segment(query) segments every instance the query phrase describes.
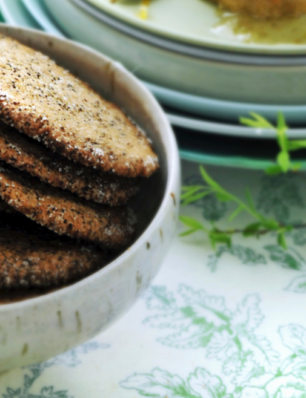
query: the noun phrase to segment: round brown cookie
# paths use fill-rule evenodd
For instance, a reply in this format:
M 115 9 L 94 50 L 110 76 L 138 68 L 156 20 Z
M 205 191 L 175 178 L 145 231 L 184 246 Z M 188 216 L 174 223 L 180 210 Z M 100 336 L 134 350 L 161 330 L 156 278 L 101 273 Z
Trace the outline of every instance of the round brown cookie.
M 106 171 L 112 171 L 116 174 L 129 177 L 144 176 L 150 176 L 158 167 L 158 159 L 145 135 L 113 104 L 106 101 L 86 84 L 58 66 L 46 56 L 11 39 L 0 35 L 0 116 L 7 124 L 12 125 L 18 130 L 43 143 L 57 152 L 77 162 Z
M 0 292 L 9 289 L 25 289 L 53 287 L 73 282 L 99 269 L 107 263 L 111 259 L 107 255 L 96 249 L 90 246 L 76 242 L 71 239 L 64 239 L 48 231 L 36 224 L 30 221 L 26 223 L 22 214 L 14 217 L 13 223 L 8 217 L 4 223 L 1 218 L 0 235 Z M 21 224 L 19 229 L 18 223 Z
M 113 206 L 125 204 L 129 199 L 137 193 L 138 189 L 135 179 L 116 176 L 97 171 L 71 161 L 53 152 L 9 126 L 0 121 L 0 159 L 13 166 L 28 173 L 53 186 L 68 190 L 86 199 Z
M 12 207 L 34 221 L 61 235 L 67 235 L 73 238 L 86 240 L 107 248 L 119 250 L 127 246 L 131 241 L 134 235 L 134 228 L 136 220 L 133 211 L 125 207 L 118 207 L 110 208 L 80 199 L 67 192 L 48 186 L 33 178 L 17 170 L 1 164 L 0 167 L 0 197 Z

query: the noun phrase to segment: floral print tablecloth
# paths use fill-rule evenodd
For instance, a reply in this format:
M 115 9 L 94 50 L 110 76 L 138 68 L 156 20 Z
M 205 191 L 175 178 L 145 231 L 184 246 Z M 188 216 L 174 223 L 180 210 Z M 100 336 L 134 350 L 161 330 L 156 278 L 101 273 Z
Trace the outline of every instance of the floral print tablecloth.
M 143 296 L 120 320 L 92 341 L 44 363 L 13 370 L 0 376 L 0 398 L 139 398 L 143 397 L 176 398 L 306 398 L 306 229 L 288 233 L 287 238 L 289 247 L 286 251 L 276 244 L 275 235 L 258 239 L 235 236 L 232 247 L 220 245 L 213 252 L 205 235 L 200 233 L 184 238 L 176 237 L 171 247 L 160 272 Z M 306 175 L 302 173 L 272 177 L 266 176 L 261 172 L 209 167 L 208 170 L 217 181 L 236 194 L 243 195 L 246 185 L 250 188 L 258 209 L 285 222 L 298 222 L 306 218 Z M 195 217 L 204 222 L 214 221 L 219 225 L 227 225 L 226 220 L 232 209 L 230 204 L 218 202 L 213 196 L 209 196 L 180 210 L 182 214 Z M 185 162 L 183 166 L 183 184 L 201 183 L 197 164 Z M 235 226 L 244 225 L 248 220 L 243 215 L 235 221 Z M 180 224 L 177 235 L 184 229 Z

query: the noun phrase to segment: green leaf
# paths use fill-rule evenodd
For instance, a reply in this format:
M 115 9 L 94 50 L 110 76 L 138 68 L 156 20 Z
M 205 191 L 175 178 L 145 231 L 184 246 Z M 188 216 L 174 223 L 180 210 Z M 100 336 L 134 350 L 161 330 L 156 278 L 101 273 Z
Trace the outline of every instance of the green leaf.
M 279 130 L 283 130 L 286 131 L 288 128 L 286 124 L 284 116 L 282 112 L 278 112 L 278 124 L 277 126 Z
M 293 151 L 301 149 L 306 148 L 306 140 L 295 140 L 293 141 L 289 141 L 288 144 L 288 149 L 289 151 Z
M 272 219 L 267 219 L 263 221 L 262 220 L 262 225 L 267 229 L 273 231 L 279 230 L 280 229 L 280 225 L 276 220 Z
M 191 189 L 199 187 L 197 186 L 182 186 L 181 189 L 181 191 L 189 191 Z
M 184 232 L 179 235 L 180 237 L 184 237 L 192 234 L 198 231 L 197 229 L 191 229 L 189 230 L 188 230 Z
M 202 224 L 193 218 L 185 216 L 180 216 L 179 218 L 182 223 L 187 226 L 191 228 L 191 229 L 198 230 L 205 230 L 205 229 Z
M 247 125 L 245 126 L 252 127 L 261 127 L 259 126 L 258 126 L 258 122 L 257 122 L 252 119 L 247 118 L 243 117 L 240 117 L 239 120 L 240 124 Z
M 286 241 L 285 234 L 284 232 L 280 232 L 278 235 L 277 240 L 278 244 L 284 249 L 287 250 L 287 245 Z
M 216 246 L 216 244 L 225 244 L 230 248 L 232 244 L 232 242 L 231 238 L 228 234 L 220 232 L 217 232 L 213 230 L 209 232 L 209 236 L 212 246 L 215 250 Z
M 282 113 L 279 113 L 278 116 L 278 121 L 277 136 L 277 140 L 282 152 L 288 152 L 288 139 L 286 135 L 287 127 L 283 116 Z
M 203 186 L 195 186 L 193 187 L 182 187 L 182 191 L 184 191 L 185 192 L 181 195 L 181 199 L 184 199 L 192 195 L 193 195 L 200 190 L 206 188 Z
M 200 166 L 200 170 L 202 177 L 207 184 L 216 191 L 223 192 L 224 192 L 223 188 L 215 181 L 210 177 L 203 166 Z
M 269 166 L 269 167 L 265 169 L 265 173 L 268 175 L 274 176 L 282 173 L 282 170 L 280 166 L 278 165 L 272 165 L 274 166 Z
M 279 153 L 277 157 L 277 162 L 280 167 L 284 173 L 287 173 L 290 167 L 290 156 L 288 152 L 284 151 L 283 151 Z
M 221 192 L 223 193 L 216 193 L 216 198 L 219 200 L 217 201 L 224 202 L 228 202 L 232 200 L 232 196 L 226 192 Z
M 247 226 L 243 231 L 243 236 L 247 237 L 255 235 L 257 231 L 261 228 L 262 224 L 261 222 L 256 222 L 258 223 L 253 223 Z
M 250 115 L 256 120 L 260 123 L 266 128 L 270 128 L 275 129 L 275 127 L 265 118 L 258 114 L 254 112 L 250 112 Z
M 253 118 L 254 119 L 246 118 L 240 118 L 240 123 L 246 125 L 250 127 L 263 128 L 267 129 L 271 129 L 275 130 L 275 127 L 263 117 L 255 113 L 250 113 L 250 114 Z
M 211 194 L 210 190 L 209 192 L 205 192 L 199 193 L 193 196 L 189 197 L 188 197 L 182 202 L 182 206 L 188 205 L 190 203 L 196 202 L 196 201 L 201 199 Z
M 246 188 L 245 193 L 245 194 L 247 201 L 248 204 L 251 209 L 256 212 L 255 206 L 251 196 L 251 194 L 248 188 Z
M 293 163 L 295 164 L 291 164 L 291 170 L 295 172 L 296 171 L 300 170 L 302 168 L 302 164 L 300 163 Z
M 216 250 L 216 243 L 217 243 L 214 237 L 210 235 L 209 236 L 210 242 L 213 249 Z
M 229 221 L 233 221 L 244 209 L 244 207 L 240 206 L 229 216 Z
M 293 231 L 294 227 L 291 225 L 286 226 L 284 228 L 284 232 L 289 232 Z

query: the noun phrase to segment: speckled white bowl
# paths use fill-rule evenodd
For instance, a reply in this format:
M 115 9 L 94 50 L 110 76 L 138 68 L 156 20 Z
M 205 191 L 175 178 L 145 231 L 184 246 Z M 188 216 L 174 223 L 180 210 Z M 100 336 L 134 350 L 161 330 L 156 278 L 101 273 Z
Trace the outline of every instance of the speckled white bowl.
M 172 130 L 162 110 L 150 92 L 132 75 L 119 64 L 100 54 L 86 47 L 67 40 L 63 40 L 37 31 L 11 27 L 0 24 L 0 32 L 13 37 L 49 55 L 60 64 L 89 83 L 104 96 L 117 104 L 141 126 L 152 140 L 160 161 L 160 170 L 150 179 L 144 180 L 141 192 L 132 204 L 140 221 L 140 229 L 138 238 L 130 248 L 103 269 L 77 283 L 52 293 L 23 301 L 0 306 L 0 372 L 14 367 L 42 361 L 74 347 L 93 337 L 112 323 L 129 308 L 148 285 L 157 272 L 166 253 L 174 234 L 178 213 L 180 182 L 180 170 L 178 150 Z

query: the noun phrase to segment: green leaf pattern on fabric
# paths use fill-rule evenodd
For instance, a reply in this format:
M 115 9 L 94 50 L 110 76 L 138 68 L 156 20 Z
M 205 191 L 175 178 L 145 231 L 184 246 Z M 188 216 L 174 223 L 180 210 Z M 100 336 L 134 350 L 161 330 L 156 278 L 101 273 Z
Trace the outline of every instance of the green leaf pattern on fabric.
M 46 386 L 42 388 L 40 394 L 32 394 L 30 391 L 34 384 L 48 368 L 61 365 L 73 368 L 81 364 L 82 362 L 82 356 L 99 349 L 105 349 L 109 347 L 107 344 L 102 344 L 92 341 L 94 342 L 89 342 L 77 348 L 58 356 L 43 363 L 32 365 L 25 368 L 27 373 L 24 376 L 23 386 L 14 391 L 12 388 L 7 388 L 6 393 L 2 395 L 2 398 L 72 398 L 67 391 L 56 391 L 54 386 Z
M 297 277 L 293 279 L 285 289 L 285 290 L 296 293 L 301 294 L 306 294 L 306 274 L 304 274 L 302 275 Z
M 291 232 L 290 232 L 286 235 L 288 235 L 293 238 L 292 239 L 295 245 L 300 246 L 304 246 L 306 243 L 306 229 L 298 229 L 300 230 L 295 230 Z M 294 224 L 298 224 L 298 221 L 297 223 Z
M 223 374 L 232 375 L 234 379 L 238 376 L 244 380 L 256 373 L 264 371 L 269 372 L 275 370 L 275 364 L 278 360 L 278 353 L 274 351 L 270 343 L 265 337 L 256 335 L 255 331 L 261 324 L 264 318 L 260 309 L 260 297 L 256 294 L 247 296 L 233 311 L 227 308 L 224 298 L 217 296 L 210 296 L 203 290 L 195 291 L 190 287 L 183 284 L 179 286 L 177 297 L 170 310 L 160 311 L 144 320 L 144 324 L 154 328 L 173 331 L 163 337 L 159 337 L 157 341 L 164 345 L 181 349 L 195 349 L 202 348 L 206 351 L 202 354 L 209 359 L 216 359 L 223 362 Z M 154 296 L 157 288 L 151 289 L 149 294 Z
M 203 209 L 203 216 L 206 220 L 215 222 L 219 221 L 224 217 L 228 210 L 228 206 L 226 202 L 219 202 L 214 195 L 209 195 L 191 204 L 192 205 Z M 185 186 L 194 185 L 203 185 L 203 179 L 199 175 L 194 175 L 185 179 L 184 184 Z
M 149 397 L 155 397 L 162 398 L 166 397 L 171 398 L 182 397 L 195 398 L 198 396 L 192 394 L 191 389 L 188 383 L 184 382 L 183 379 L 176 375 L 171 375 L 170 373 L 160 369 L 156 368 L 152 372 L 151 374 L 138 374 L 136 373 L 129 377 L 128 379 L 121 383 L 121 386 L 127 389 L 135 389 L 135 385 L 137 390 L 141 395 Z
M 302 256 L 298 252 L 292 248 L 288 248 L 288 250 L 286 250 L 277 245 L 269 245 L 264 248 L 268 251 L 271 261 L 275 262 L 283 268 L 287 268 L 300 271 L 306 271 L 306 262 Z
M 286 250 L 277 245 L 270 245 L 265 247 L 269 254 L 270 260 L 274 262 L 283 268 L 292 269 L 292 270 L 306 272 L 306 262 L 304 258 L 293 248 L 289 248 Z M 293 278 L 289 284 L 285 288 L 286 291 L 295 293 L 300 294 L 306 294 L 306 273 Z
M 208 261 L 207 265 L 213 272 L 217 270 L 217 266 L 222 257 L 226 254 L 229 254 L 239 259 L 242 263 L 242 264 L 254 266 L 252 265 L 265 265 L 266 261 L 265 257 L 261 254 L 257 254 L 253 249 L 239 245 L 233 245 L 230 249 L 227 245 L 222 245 L 217 248 L 216 252 L 210 255 Z
M 271 341 L 265 336 L 256 333 L 265 320 L 260 308 L 261 298 L 256 294 L 247 295 L 235 308 L 228 308 L 223 297 L 210 295 L 204 290 L 195 290 L 183 284 L 178 287 L 177 294 L 170 292 L 163 286 L 155 286 L 149 290 L 146 303 L 154 302 L 161 291 L 163 297 L 171 298 L 171 305 L 163 306 L 158 305 L 148 308 L 156 313 L 144 320 L 144 324 L 161 330 L 166 336 L 156 339 L 161 343 L 168 346 L 183 349 L 203 349 L 203 356 L 210 360 L 217 360 L 221 363 L 220 373 L 215 375 L 203 367 L 199 367 L 185 378 L 177 376 L 158 368 L 154 369 L 150 374 L 135 373 L 120 384 L 123 388 L 137 390 L 139 395 L 160 398 L 300 398 L 306 398 L 306 328 L 297 324 L 292 324 L 280 326 L 277 331 L 281 343 L 290 354 L 283 358 L 272 346 Z
M 300 176 L 296 174 L 281 174 L 277 176 L 263 176 L 260 191 L 258 198 L 257 205 L 258 210 L 262 210 L 267 214 L 273 214 L 278 221 L 286 223 L 290 220 L 292 208 L 303 209 L 305 205 L 299 186 Z
M 297 271 L 301 271 L 305 273 L 294 278 L 284 289 L 288 291 L 300 294 L 306 294 L 306 261 L 302 255 L 294 248 L 290 247 L 286 250 L 278 245 L 268 245 L 264 247 L 271 261 L 283 268 L 291 269 Z M 266 265 L 267 261 L 264 255 L 256 252 L 251 248 L 240 245 L 234 245 L 230 248 L 225 245 L 220 245 L 214 254 L 209 255 L 207 265 L 213 273 L 217 270 L 218 264 L 222 257 L 227 254 L 235 257 L 240 260 L 242 264 L 254 266 L 257 265 Z
M 121 387 L 130 390 L 136 390 L 140 396 L 159 398 L 306 398 L 306 382 L 292 375 L 277 375 L 270 377 L 266 383 L 262 386 L 248 385 L 240 385 L 232 388 L 232 391 L 228 391 L 222 379 L 219 377 L 210 373 L 207 369 L 199 367 L 192 373 L 186 377 L 186 382 L 182 377 L 155 367 L 150 374 L 135 373 L 120 383 Z
M 186 381 L 177 375 L 173 375 L 165 371 L 155 367 L 151 374 L 142 374 L 136 373 L 126 379 L 125 381 L 121 382 L 121 386 L 126 389 L 130 389 L 137 390 L 140 395 L 148 397 L 165 398 L 201 398 L 226 398 L 226 390 L 224 385 L 219 377 L 211 375 L 206 369 L 201 368 L 197 368 L 194 373 L 190 374 Z

